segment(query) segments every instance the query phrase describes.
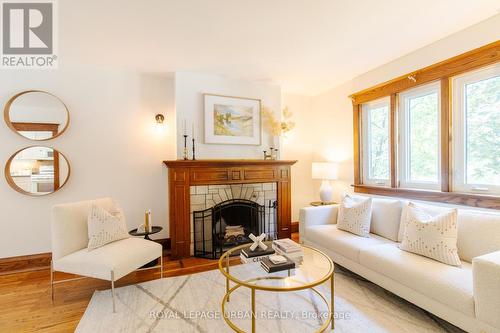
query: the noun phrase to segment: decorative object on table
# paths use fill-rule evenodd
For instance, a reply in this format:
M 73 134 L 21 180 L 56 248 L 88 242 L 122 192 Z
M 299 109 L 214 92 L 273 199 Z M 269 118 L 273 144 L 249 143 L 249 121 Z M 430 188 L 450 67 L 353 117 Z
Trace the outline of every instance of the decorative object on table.
M 188 136 L 184 134 L 183 136 L 184 140 L 183 158 L 184 160 L 188 160 L 188 155 L 187 140 Z
M 196 160 L 195 147 L 195 136 L 194 127 L 194 123 L 193 121 L 192 128 L 192 160 Z
M 271 151 L 271 159 L 273 160 L 277 160 L 278 158 L 278 150 L 277 148 Z
M 263 118 L 263 122 L 267 131 L 274 136 L 285 136 L 289 132 L 295 127 L 295 123 L 291 119 L 293 115 L 286 106 L 282 111 L 281 120 L 277 120 L 275 113 L 271 109 L 267 107 L 263 107 L 263 112 L 262 110 Z
M 302 248 L 299 244 L 288 238 L 284 238 L 286 239 L 281 239 L 273 241 L 273 249 L 275 250 L 276 254 L 284 256 L 293 261 L 297 263 L 301 263 L 303 259 L 304 254 Z
M 261 145 L 261 101 L 257 99 L 216 95 L 208 94 L 204 94 L 205 120 L 205 143 L 212 144 L 229 144 L 252 145 Z
M 151 214 L 151 210 L 146 210 L 145 213 L 145 219 L 144 228 L 145 232 L 150 232 Z
M 267 236 L 264 232 L 260 236 L 256 236 L 251 233 L 250 234 L 248 237 L 254 242 L 250 247 L 250 251 L 254 251 L 258 248 L 263 249 L 261 250 L 266 250 L 268 246 L 262 241 L 266 240 Z
M 309 203 L 311 204 L 309 205 L 314 206 L 319 206 L 330 205 L 337 204 L 337 202 L 332 201 L 328 202 L 318 201 L 314 201 Z
M 146 232 L 144 224 L 140 224 L 136 229 L 133 230 L 135 230 L 139 233 L 144 233 Z
M 312 162 L 312 178 L 323 180 L 320 189 L 320 198 L 322 202 L 331 202 L 333 195 L 333 189 L 329 181 L 338 179 L 338 164 L 333 162 Z
M 267 150 L 264 150 L 263 152 L 264 156 L 264 160 L 269 160 L 267 159 L 273 160 L 277 160 L 278 158 L 278 149 L 271 147 L 270 148 L 270 154 L 267 153 Z
M 281 271 L 288 270 L 295 268 L 295 262 L 290 259 L 286 258 L 284 259 L 287 259 L 283 262 L 279 263 L 276 264 L 271 261 L 269 257 L 265 258 L 261 261 L 261 267 L 268 273 L 272 273 Z
M 250 245 L 247 246 L 241 249 L 240 254 L 240 259 L 242 263 L 258 262 L 269 256 L 274 254 L 275 252 L 271 245 L 271 242 L 266 242 L 268 246 L 266 250 L 261 249 L 259 248 L 255 250 L 254 251 L 250 250 Z
M 269 256 L 269 260 L 274 264 L 282 264 L 286 262 L 287 262 L 287 258 L 281 255 L 278 255 L 274 254 Z
M 184 160 L 188 160 L 188 155 L 187 138 L 188 138 L 187 131 L 187 123 L 186 119 L 184 119 L 183 134 L 184 143 L 183 154 L 183 158 Z

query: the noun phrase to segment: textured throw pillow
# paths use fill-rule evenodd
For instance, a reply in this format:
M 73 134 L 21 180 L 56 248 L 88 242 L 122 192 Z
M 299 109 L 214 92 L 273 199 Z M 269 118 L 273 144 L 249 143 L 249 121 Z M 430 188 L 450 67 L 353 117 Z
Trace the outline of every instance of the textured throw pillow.
M 337 228 L 364 237 L 369 237 L 371 218 L 371 213 L 372 199 L 368 198 L 360 200 L 355 200 L 348 195 L 345 195 L 339 207 L 337 223 Z
M 108 211 L 98 206 L 93 204 L 88 217 L 88 235 L 89 239 L 88 248 L 89 251 L 97 248 L 109 243 L 129 237 L 123 213 L 119 207 L 115 207 L 112 211 Z
M 461 262 L 458 255 L 457 242 L 458 237 L 457 216 L 457 209 L 452 209 L 447 211 L 436 216 L 432 216 L 411 202 L 407 205 L 404 216 L 404 232 L 402 241 L 399 247 L 402 250 L 425 256 L 449 265 L 460 266 Z

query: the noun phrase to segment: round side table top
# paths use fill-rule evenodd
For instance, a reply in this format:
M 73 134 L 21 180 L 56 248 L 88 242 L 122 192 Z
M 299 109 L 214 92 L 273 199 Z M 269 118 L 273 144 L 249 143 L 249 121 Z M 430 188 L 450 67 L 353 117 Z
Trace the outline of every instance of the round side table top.
M 318 201 L 314 201 L 309 204 L 312 206 L 321 206 L 328 205 L 337 204 L 337 202 L 326 202 Z
M 137 228 L 130 231 L 129 232 L 130 235 L 135 236 L 144 236 L 154 234 L 160 232 L 163 228 L 160 226 L 152 226 L 150 232 L 137 232 Z

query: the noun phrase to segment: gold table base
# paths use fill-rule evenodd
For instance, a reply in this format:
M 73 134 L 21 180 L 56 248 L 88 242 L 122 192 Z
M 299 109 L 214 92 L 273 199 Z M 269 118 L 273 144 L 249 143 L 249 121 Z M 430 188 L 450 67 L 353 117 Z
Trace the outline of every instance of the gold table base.
M 234 291 L 241 287 L 246 287 L 251 289 L 251 293 L 252 333 L 256 333 L 256 323 L 255 300 L 255 293 L 256 289 L 262 290 L 257 287 L 252 287 L 248 285 L 236 284 L 234 287 L 230 288 L 229 279 L 226 277 L 226 293 L 223 298 L 221 306 L 222 313 L 225 321 L 235 332 L 242 333 L 246 332 L 232 322 L 226 312 L 225 307 L 226 302 L 229 302 L 230 296 Z M 332 271 L 330 279 L 331 297 L 330 304 L 324 295 L 312 286 L 307 286 L 299 289 L 295 287 L 293 291 L 309 289 L 316 293 L 324 302 L 328 308 L 330 314 L 328 318 L 316 332 L 317 333 L 324 332 L 331 323 L 331 329 L 334 330 L 334 275 Z M 269 279 L 285 279 L 285 277 L 280 277 L 270 276 L 268 277 L 258 278 L 244 281 L 248 283 L 253 281 Z M 271 290 L 275 292 L 287 292 L 290 290 L 280 290 L 282 291 Z

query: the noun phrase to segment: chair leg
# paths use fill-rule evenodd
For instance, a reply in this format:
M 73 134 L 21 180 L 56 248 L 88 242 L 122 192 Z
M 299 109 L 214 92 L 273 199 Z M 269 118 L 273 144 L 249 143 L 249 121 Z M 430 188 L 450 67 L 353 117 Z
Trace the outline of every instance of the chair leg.
M 54 279 L 53 275 L 54 273 L 53 268 L 53 264 L 51 260 L 50 269 L 50 275 L 51 293 L 51 298 L 52 304 L 54 301 Z
M 163 256 L 164 255 L 160 256 L 160 271 L 161 269 L 160 274 L 160 278 L 163 278 Z
M 113 313 L 116 313 L 115 300 L 115 296 L 114 279 L 114 271 L 111 271 L 111 289 L 112 297 Z

